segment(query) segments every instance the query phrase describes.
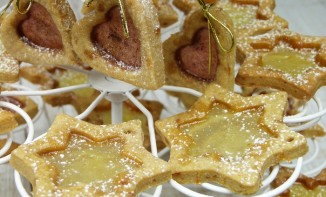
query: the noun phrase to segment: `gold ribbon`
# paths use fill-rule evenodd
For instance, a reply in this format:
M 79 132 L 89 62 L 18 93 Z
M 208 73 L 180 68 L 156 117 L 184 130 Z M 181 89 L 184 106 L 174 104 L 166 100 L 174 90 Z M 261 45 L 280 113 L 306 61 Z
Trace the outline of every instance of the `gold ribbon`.
M 122 21 L 122 23 L 124 34 L 128 39 L 129 36 L 129 32 L 126 16 L 124 4 L 124 0 L 118 0 L 120 9 L 120 13 Z M 87 7 L 91 6 L 89 5 L 95 0 L 89 0 L 86 4 Z
M 34 0 L 28 0 L 28 4 L 25 10 L 21 10 L 20 4 L 20 0 L 16 0 L 15 6 L 17 10 L 18 13 L 22 14 L 26 14 L 30 9 L 32 5 L 33 1 Z M 7 11 L 11 4 L 12 4 L 13 0 L 10 0 L 3 10 L 1 10 L 0 16 L 1 16 Z
M 224 52 L 230 52 L 234 46 L 235 42 L 234 36 L 230 29 L 224 24 L 210 13 L 210 8 L 215 4 L 207 4 L 203 1 L 205 0 L 197 0 L 201 7 L 203 12 L 204 12 L 204 16 L 207 20 L 209 33 L 209 49 L 208 53 L 209 57 L 208 57 L 209 62 L 208 64 L 209 68 L 209 72 L 210 74 L 211 66 L 211 61 L 212 57 L 211 50 L 211 33 L 213 34 L 214 38 L 218 45 L 220 49 Z M 231 45 L 229 48 L 225 48 L 221 43 L 215 28 L 213 24 L 213 22 L 216 22 L 224 28 L 229 34 L 231 38 Z

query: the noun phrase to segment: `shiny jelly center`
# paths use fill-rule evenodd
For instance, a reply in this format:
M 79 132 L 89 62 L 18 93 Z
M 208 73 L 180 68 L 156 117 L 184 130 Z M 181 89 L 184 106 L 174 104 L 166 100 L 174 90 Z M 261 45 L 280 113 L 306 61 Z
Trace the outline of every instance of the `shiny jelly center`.
M 94 142 L 84 137 L 76 135 L 72 135 L 68 145 L 65 150 L 52 152 L 42 155 L 49 165 L 51 165 L 55 167 L 58 173 L 56 180 L 57 185 L 61 187 L 68 187 L 77 186 L 81 184 L 87 184 L 94 187 L 99 187 L 108 189 L 114 185 L 114 179 L 122 174 L 126 174 L 131 169 L 131 165 L 128 159 L 123 159 L 120 154 L 122 146 L 121 142 L 115 141 L 114 140 L 102 142 Z
M 314 67 L 317 65 L 309 57 L 302 54 L 296 51 L 288 49 L 285 49 L 274 52 L 271 52 L 267 54 L 262 57 L 262 66 L 282 71 L 282 72 L 287 73 L 294 77 L 304 73 L 306 70 L 312 67 Z
M 259 119 L 262 114 L 263 109 L 260 107 L 237 112 L 227 108 L 217 103 L 202 121 L 193 124 L 183 125 L 181 129 L 186 133 L 191 136 L 194 142 L 191 148 L 191 155 L 198 156 L 215 154 L 225 157 L 242 157 L 253 147 L 258 147 L 264 144 L 270 136 L 259 123 Z

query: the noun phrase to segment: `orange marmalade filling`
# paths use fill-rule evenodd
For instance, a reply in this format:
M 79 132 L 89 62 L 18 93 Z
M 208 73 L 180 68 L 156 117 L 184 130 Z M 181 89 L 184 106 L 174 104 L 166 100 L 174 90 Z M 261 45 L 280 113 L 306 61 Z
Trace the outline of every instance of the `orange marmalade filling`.
M 83 136 L 73 134 L 66 149 L 59 151 L 50 152 L 42 155 L 48 164 L 54 167 L 57 173 L 56 182 L 57 186 L 64 188 L 85 185 L 95 188 L 97 190 L 104 192 L 112 191 L 113 187 L 119 183 L 123 179 L 127 182 L 132 181 L 132 174 L 135 168 L 135 163 L 129 159 L 121 157 L 121 151 L 123 144 L 118 140 L 108 140 L 101 142 L 94 142 Z
M 297 51 L 285 48 L 284 49 L 280 49 L 277 51 L 275 51 L 268 53 L 262 57 L 262 66 L 265 67 L 274 69 L 279 70 L 282 72 L 287 73 L 294 77 L 296 77 L 301 74 L 302 74 L 308 69 L 317 66 L 313 59 L 309 53 L 309 55 L 305 55 Z
M 231 18 L 233 22 L 235 27 L 241 27 L 252 23 L 256 18 L 257 7 L 252 5 L 242 5 L 226 4 L 223 6 L 223 10 L 228 13 Z
M 193 156 L 214 155 L 219 155 L 225 157 L 235 158 L 244 156 L 252 148 L 258 148 L 264 145 L 270 136 L 259 123 L 259 119 L 263 112 L 263 107 L 252 108 L 241 111 L 234 111 L 220 104 L 215 104 L 205 117 L 199 122 L 183 125 L 181 128 L 184 132 L 191 136 L 194 142 L 191 146 L 190 154 Z

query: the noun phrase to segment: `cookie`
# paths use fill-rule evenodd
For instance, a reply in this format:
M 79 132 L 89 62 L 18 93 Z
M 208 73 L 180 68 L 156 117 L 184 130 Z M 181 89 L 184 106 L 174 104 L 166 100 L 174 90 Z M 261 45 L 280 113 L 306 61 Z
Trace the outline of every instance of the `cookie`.
M 139 1 L 127 0 L 124 7 L 126 23 L 129 30 L 129 36 L 125 35 L 118 1 L 114 0 L 97 0 L 92 3 L 95 9 L 74 25 L 72 32 L 72 41 L 74 49 L 83 62 L 84 62 L 94 69 L 106 75 L 126 82 L 142 88 L 151 89 L 157 89 L 163 85 L 165 81 L 164 72 L 164 66 L 162 49 L 162 45 L 160 39 L 160 28 L 155 8 L 151 0 Z
M 256 36 L 251 36 L 244 38 L 239 38 L 239 49 L 244 54 L 245 59 L 240 67 L 235 80 L 238 85 L 249 87 L 269 87 L 280 90 L 286 91 L 290 95 L 298 99 L 305 100 L 309 100 L 321 86 L 326 85 L 326 38 L 324 37 L 307 36 L 296 33 L 289 30 L 273 30 L 264 34 Z
M 102 125 L 98 126 L 76 119 L 64 114 L 60 114 L 56 118 L 46 134 L 38 140 L 31 143 L 22 145 L 11 153 L 10 164 L 29 180 L 33 187 L 33 196 L 66 195 L 70 195 L 74 196 L 78 195 L 101 196 L 136 196 L 139 192 L 167 181 L 171 178 L 171 172 L 169 167 L 166 162 L 153 156 L 142 145 L 143 141 L 141 126 L 141 122 L 137 120 L 113 125 Z
M 172 175 L 173 179 L 182 184 L 199 184 L 205 182 L 213 182 L 221 185 L 236 193 L 248 195 L 257 192 L 261 184 L 261 180 L 265 171 L 270 167 L 282 161 L 286 161 L 294 159 L 303 155 L 308 151 L 308 148 L 305 137 L 289 129 L 282 121 L 287 97 L 286 92 L 277 92 L 249 97 L 245 97 L 227 90 L 215 84 L 211 84 L 204 93 L 188 111 L 168 118 L 156 121 L 155 126 L 166 142 L 170 147 L 170 156 L 169 163 L 172 169 Z
M 44 0 L 35 0 L 31 1 L 25 0 L 20 1 L 22 5 L 31 5 L 25 14 L 19 13 L 16 5 L 2 23 L 0 33 L 2 42 L 8 53 L 20 61 L 38 65 L 68 65 L 73 66 L 81 63 L 72 49 L 70 32 L 73 25 L 76 21 L 74 14 L 69 4 L 66 0 L 59 0 L 51 2 Z

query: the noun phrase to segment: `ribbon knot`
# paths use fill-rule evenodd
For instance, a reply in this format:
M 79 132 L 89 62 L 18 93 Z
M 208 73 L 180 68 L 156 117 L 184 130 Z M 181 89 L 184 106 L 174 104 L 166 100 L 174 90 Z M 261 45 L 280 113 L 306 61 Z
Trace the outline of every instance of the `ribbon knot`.
M 234 36 L 231 30 L 223 23 L 210 13 L 210 8 L 214 5 L 213 3 L 209 4 L 205 3 L 205 1 L 203 0 L 197 0 L 200 5 L 202 10 L 204 14 L 204 16 L 207 20 L 209 36 L 208 35 L 209 40 L 208 51 L 208 60 L 209 74 L 211 70 L 212 55 L 211 48 L 211 33 L 212 33 L 214 38 L 220 49 L 224 52 L 230 52 L 234 46 L 235 41 L 234 40 Z M 227 31 L 231 38 L 231 44 L 229 48 L 224 47 L 220 41 L 220 38 L 219 38 L 215 28 L 214 26 L 214 22 L 216 22 L 220 25 Z
M 26 10 L 21 9 L 20 4 L 20 0 L 16 0 L 15 6 L 17 10 L 18 13 L 22 14 L 26 14 L 30 9 L 32 5 L 33 1 L 34 0 L 28 0 L 28 3 L 25 9 Z M 0 15 L 1 16 L 6 12 L 11 5 L 14 0 L 10 0 L 3 10 L 1 10 Z

